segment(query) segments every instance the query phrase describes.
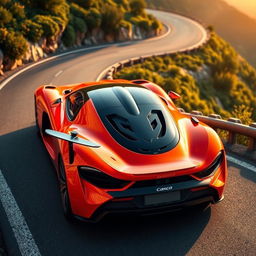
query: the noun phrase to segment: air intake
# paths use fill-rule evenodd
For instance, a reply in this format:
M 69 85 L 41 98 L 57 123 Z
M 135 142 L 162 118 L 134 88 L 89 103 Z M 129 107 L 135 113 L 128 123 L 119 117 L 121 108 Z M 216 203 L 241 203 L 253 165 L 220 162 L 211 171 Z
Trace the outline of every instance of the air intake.
M 115 114 L 111 114 L 113 115 L 108 115 L 107 118 L 110 123 L 116 131 L 124 137 L 129 140 L 136 141 L 135 133 L 134 132 L 128 120 L 127 119 L 122 117 Z
M 155 137 L 158 138 L 160 138 L 164 136 L 166 132 L 166 125 L 163 114 L 162 113 L 160 110 L 152 110 L 148 116 L 149 117 L 147 117 L 150 123 L 152 129 L 155 133 Z

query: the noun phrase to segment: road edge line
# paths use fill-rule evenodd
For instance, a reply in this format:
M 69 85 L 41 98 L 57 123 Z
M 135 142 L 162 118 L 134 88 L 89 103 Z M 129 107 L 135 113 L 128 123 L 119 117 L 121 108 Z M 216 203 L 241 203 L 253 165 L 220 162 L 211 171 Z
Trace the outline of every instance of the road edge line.
M 72 50 L 62 53 L 55 55 L 51 57 L 48 57 L 37 62 L 35 62 L 26 67 L 25 67 L 11 75 L 5 79 L 4 78 L 3 82 L 0 82 L 0 91 L 12 80 L 19 75 L 28 70 L 36 66 L 55 59 L 68 55 L 75 53 L 83 52 L 87 52 L 87 51 L 105 48 L 109 46 L 120 46 L 129 42 L 144 41 L 154 40 L 161 39 L 167 36 L 171 31 L 171 30 L 170 26 L 163 24 L 167 27 L 167 31 L 163 34 L 155 37 L 145 39 L 133 40 L 123 42 L 119 43 L 113 42 L 115 43 L 107 43 L 95 46 L 93 46 L 86 48 L 82 48 L 74 50 Z
M 36 244 L 23 215 L 11 191 L 3 174 L 0 168 L 0 200 L 4 209 L 10 225 L 15 237 L 21 254 L 23 256 L 33 255 L 34 256 L 41 256 L 38 246 Z
M 248 163 L 244 161 L 238 159 L 229 155 L 227 155 L 227 160 L 231 162 L 247 169 L 256 173 L 256 167 L 251 164 Z

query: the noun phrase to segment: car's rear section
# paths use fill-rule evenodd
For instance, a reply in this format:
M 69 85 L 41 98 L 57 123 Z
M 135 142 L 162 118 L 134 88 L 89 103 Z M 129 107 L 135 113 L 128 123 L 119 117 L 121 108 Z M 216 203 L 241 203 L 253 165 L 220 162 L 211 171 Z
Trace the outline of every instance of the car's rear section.
M 57 168 L 62 170 L 65 184 L 66 195 L 62 195 L 62 199 L 68 198 L 66 208 L 70 209 L 68 214 L 82 220 L 96 221 L 108 214 L 127 214 L 146 215 L 174 211 L 196 205 L 216 203 L 222 200 L 227 176 L 226 156 L 223 146 L 215 131 L 204 124 L 179 112 L 169 97 L 161 91 L 161 96 L 156 85 L 150 83 L 150 88 L 146 88 L 141 85 L 120 81 L 113 83 L 108 81 L 97 84 L 82 85 L 73 87 L 43 87 L 36 93 L 37 104 L 36 104 L 38 124 L 46 147 Z M 75 137 L 89 142 L 85 145 L 78 145 Z M 94 143 L 100 146 L 95 148 L 87 146 Z M 45 133 L 46 129 L 55 131 Z M 47 114 L 48 122 L 43 118 Z M 63 164 L 61 169 L 59 164 L 60 160 Z M 55 135 L 49 138 L 49 134 Z
M 132 181 L 125 179 L 116 178 L 96 169 L 87 166 L 83 167 L 78 167 L 78 178 L 82 185 L 81 195 L 82 203 L 74 203 L 74 214 L 78 219 L 90 221 L 97 221 L 106 215 L 135 215 L 149 215 L 175 211 L 198 205 L 214 204 L 222 200 L 227 173 L 225 154 L 222 150 L 216 157 L 214 161 L 206 169 L 199 171 L 193 170 L 186 170 L 186 175 L 178 175 L 184 171 L 173 172 L 169 173 L 170 177 L 161 178 L 147 179 L 147 175 L 143 175 Z M 77 190 L 77 186 L 73 183 Z

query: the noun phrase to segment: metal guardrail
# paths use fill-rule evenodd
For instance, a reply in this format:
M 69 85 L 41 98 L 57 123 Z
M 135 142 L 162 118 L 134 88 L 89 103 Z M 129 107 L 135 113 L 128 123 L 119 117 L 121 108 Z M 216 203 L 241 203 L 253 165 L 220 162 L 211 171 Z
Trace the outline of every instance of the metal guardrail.
M 247 152 L 256 152 L 256 123 L 249 124 L 249 126 L 242 124 L 241 120 L 234 118 L 230 118 L 227 120 L 223 120 L 220 115 L 212 114 L 208 116 L 204 116 L 202 112 L 198 111 L 193 111 L 190 113 L 185 113 L 184 109 L 179 108 L 180 111 L 190 116 L 196 116 L 197 119 L 203 122 L 208 125 L 214 129 L 218 129 L 228 131 L 228 138 L 226 144 L 229 145 L 234 145 L 237 141 L 237 135 L 243 135 L 249 138 L 249 142 L 247 148 Z M 209 32 L 207 39 L 201 44 L 195 47 L 191 47 L 174 52 L 166 52 L 153 55 L 146 55 L 132 58 L 124 60 L 120 62 L 116 63 L 110 67 L 103 76 L 102 79 L 112 80 L 115 73 L 116 73 L 125 67 L 129 67 L 136 64 L 142 63 L 146 60 L 152 57 L 161 57 L 170 56 L 174 55 L 178 53 L 184 53 L 188 54 L 192 51 L 195 51 L 207 43 L 210 38 Z
M 108 68 L 106 70 L 102 77 L 99 78 L 99 80 L 103 79 L 112 80 L 115 73 L 116 73 L 125 67 L 129 67 L 136 64 L 142 63 L 146 60 L 152 57 L 161 57 L 170 56 L 170 57 L 178 53 L 183 53 L 188 54 L 192 52 L 193 51 L 195 51 L 200 48 L 208 42 L 210 38 L 210 34 L 208 30 L 207 33 L 207 38 L 202 42 L 194 46 L 184 48 L 177 51 L 172 51 L 160 53 L 152 55 L 145 55 L 137 57 L 129 58 L 131 59 L 126 59 L 120 62 L 114 64 Z
M 221 116 L 216 114 L 212 114 L 208 116 L 204 116 L 201 111 L 193 111 L 190 113 L 185 113 L 185 112 L 182 108 L 178 108 L 180 112 L 184 112 L 183 113 L 188 115 L 189 116 L 196 116 L 196 118 L 206 124 L 215 129 L 219 129 L 221 130 L 228 131 L 228 135 L 227 142 L 228 145 L 233 145 L 236 143 L 237 139 L 237 135 L 243 135 L 249 138 L 249 142 L 247 148 L 248 152 L 256 151 L 256 123 L 253 123 L 248 126 L 241 123 L 241 120 L 240 120 L 236 118 L 230 118 L 226 120 L 221 119 Z
M 148 59 L 154 57 L 164 57 L 169 56 L 171 57 L 178 53 L 183 53 L 188 54 L 192 52 L 193 51 L 195 51 L 201 47 L 202 45 L 201 45 L 194 48 L 192 47 L 187 48 L 183 50 L 181 50 L 174 52 L 167 52 L 151 55 L 145 55 L 128 59 L 122 61 L 114 64 L 107 69 L 105 74 L 100 78 L 100 80 L 103 79 L 112 80 L 115 73 L 116 73 L 126 67 L 130 67 L 136 64 L 138 64 L 142 63 Z M 203 45 L 209 40 L 209 37 L 207 40 Z

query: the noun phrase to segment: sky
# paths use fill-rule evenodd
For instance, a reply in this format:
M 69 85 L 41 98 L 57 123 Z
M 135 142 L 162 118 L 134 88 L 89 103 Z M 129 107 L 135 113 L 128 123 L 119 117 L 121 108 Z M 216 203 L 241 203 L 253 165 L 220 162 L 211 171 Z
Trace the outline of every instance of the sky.
M 256 0 L 224 0 L 227 2 L 231 5 L 232 5 L 238 8 L 242 11 L 246 13 L 248 15 L 256 19 Z

